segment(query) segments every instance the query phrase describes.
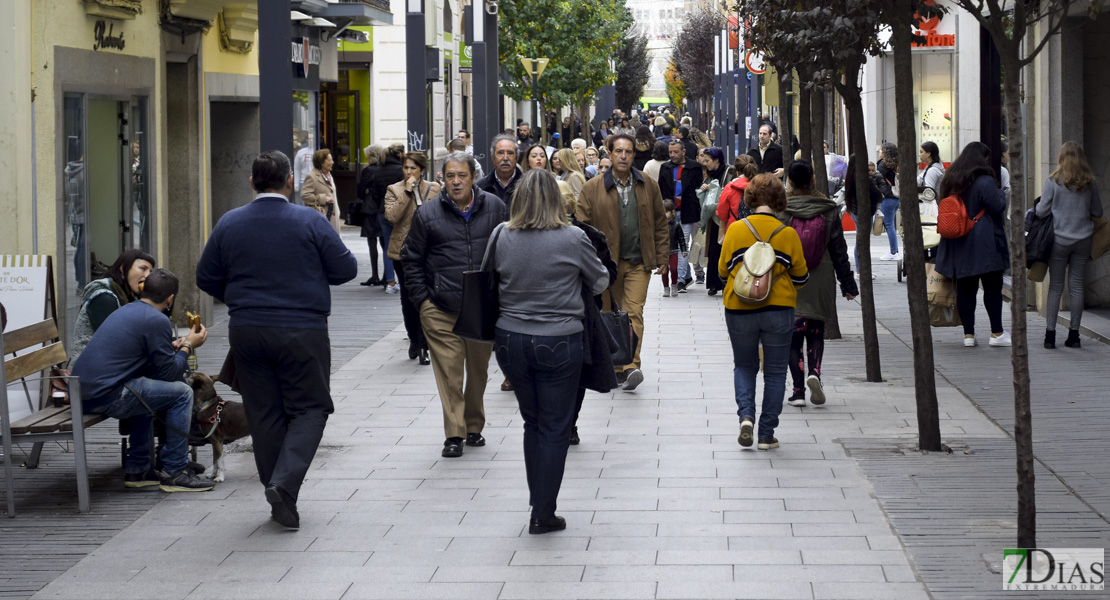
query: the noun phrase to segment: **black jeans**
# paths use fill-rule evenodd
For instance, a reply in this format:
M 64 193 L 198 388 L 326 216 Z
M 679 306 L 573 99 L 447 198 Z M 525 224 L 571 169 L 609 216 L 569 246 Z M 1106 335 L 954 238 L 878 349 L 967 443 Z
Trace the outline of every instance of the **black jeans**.
M 247 326 L 229 327 L 229 340 L 246 415 L 250 424 L 254 456 L 261 483 L 277 485 L 295 499 L 320 442 L 328 416 L 335 410 L 330 394 L 330 342 L 327 330 Z
M 404 271 L 400 261 L 396 261 L 395 275 L 400 289 L 400 297 L 403 320 L 409 340 L 425 351 L 428 347 L 420 319 L 420 309 L 412 301 L 404 279 Z
M 821 378 L 821 361 L 823 356 L 824 344 L 825 321 L 815 319 L 795 318 L 789 358 L 789 369 L 792 379 L 794 393 L 803 392 L 807 375 L 814 375 Z M 806 350 L 803 356 L 803 344 Z M 809 366 L 807 371 L 806 366 L 807 359 Z
M 957 293 L 957 310 L 962 322 L 965 335 L 973 335 L 975 331 L 975 321 L 976 303 L 979 286 L 982 281 L 983 293 L 983 304 L 987 311 L 991 326 L 991 333 L 1000 333 L 1004 331 L 1002 323 L 1003 283 L 1003 271 L 997 271 L 974 276 L 956 279 Z
M 546 519 L 555 515 L 557 498 L 563 476 L 569 443 L 569 436 L 574 418 L 579 379 L 583 361 L 582 332 L 561 336 L 536 336 L 511 332 L 498 328 L 495 332 L 494 350 L 501 369 L 512 383 L 524 424 L 524 457 L 532 509 L 531 518 Z

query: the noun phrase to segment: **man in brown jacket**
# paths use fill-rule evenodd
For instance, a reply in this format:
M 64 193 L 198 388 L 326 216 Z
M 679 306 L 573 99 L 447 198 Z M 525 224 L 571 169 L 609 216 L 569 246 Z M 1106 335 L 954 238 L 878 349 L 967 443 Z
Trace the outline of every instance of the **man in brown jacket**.
M 611 289 L 616 300 L 629 314 L 632 327 L 638 338 L 633 363 L 618 368 L 618 381 L 626 391 L 633 391 L 643 380 L 640 357 L 644 326 L 643 312 L 652 271 L 658 274 L 666 274 L 669 261 L 669 235 L 666 216 L 657 182 L 632 166 L 635 151 L 634 138 L 626 133 L 609 137 L 609 151 L 613 167 L 601 177 L 596 177 L 587 182 L 579 195 L 576 216 L 578 220 L 593 226 L 605 234 L 613 257 L 618 261 L 618 276 Z M 605 300 L 607 306 L 609 299 L 607 294 Z

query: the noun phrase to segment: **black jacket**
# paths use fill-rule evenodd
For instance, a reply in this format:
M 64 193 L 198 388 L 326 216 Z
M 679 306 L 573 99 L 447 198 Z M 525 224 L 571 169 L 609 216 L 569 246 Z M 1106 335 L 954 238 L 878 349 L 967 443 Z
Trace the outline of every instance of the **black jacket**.
M 384 200 L 388 186 L 403 180 L 404 176 L 401 159 L 393 156 L 388 156 L 374 175 L 370 188 L 369 202 L 371 203 L 371 208 L 367 209 L 365 203 L 363 212 L 367 214 L 378 214 L 384 211 Z
M 753 147 L 748 151 L 748 155 L 752 156 L 758 168 L 758 173 L 772 173 L 778 169 L 784 167 L 783 150 L 781 146 L 771 142 L 765 152 L 765 156 L 761 156 L 758 146 Z
M 703 178 L 701 165 L 688 157 L 684 164 L 681 179 L 682 187 L 681 206 L 676 208 L 680 218 L 680 222 L 684 224 L 699 222 L 701 218 L 701 207 L 696 192 L 703 182 Z M 676 166 L 670 160 L 660 166 L 658 183 L 660 188 L 661 196 L 665 199 L 674 199 L 676 186 L 673 177 L 673 171 Z
M 401 251 L 401 258 L 409 297 L 417 307 L 428 298 L 441 310 L 455 315 L 461 311 L 463 271 L 480 269 L 488 240 L 496 226 L 507 220 L 508 214 L 504 203 L 496 196 L 474 187 L 474 201 L 469 220 L 465 219 L 444 190 L 437 198 L 422 205 L 414 214 L 409 233 Z
M 517 166 L 508 186 L 503 188 L 498 179 L 495 170 L 491 170 L 489 174 L 478 180 L 477 185 L 480 190 L 494 195 L 501 199 L 505 205 L 507 215 L 511 206 L 512 198 L 516 186 L 523 174 L 521 168 Z
M 601 296 L 593 296 L 588 287 L 583 282 L 582 293 L 585 312 L 583 322 L 583 347 L 584 359 L 579 381 L 579 387 L 603 393 L 607 392 L 618 387 L 612 363 L 612 357 L 610 345 L 611 338 L 607 328 L 601 319 L 600 310 L 602 306 Z M 609 273 L 609 283 L 610 287 L 615 283 L 617 276 L 617 266 L 612 258 L 607 240 L 604 234 L 592 226 L 582 223 L 572 216 L 572 224 L 583 230 L 594 247 L 598 257 Z
M 356 191 L 358 199 L 362 202 L 360 237 L 377 238 L 381 233 L 381 229 L 377 215 L 382 211 L 383 206 L 380 199 L 376 208 L 371 199 L 373 185 L 381 168 L 379 164 L 365 166 L 360 175 Z

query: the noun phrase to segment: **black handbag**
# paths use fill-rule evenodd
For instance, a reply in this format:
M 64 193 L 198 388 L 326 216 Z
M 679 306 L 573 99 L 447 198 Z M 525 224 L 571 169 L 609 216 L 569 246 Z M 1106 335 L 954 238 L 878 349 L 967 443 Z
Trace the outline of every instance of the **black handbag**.
M 499 301 L 499 280 L 495 267 L 496 243 L 503 225 L 499 225 L 490 237 L 487 251 L 480 270 L 474 271 L 465 271 L 463 274 L 461 311 L 453 328 L 454 334 L 464 339 L 482 342 L 493 342 L 495 326 L 500 314 Z
M 632 330 L 628 312 L 622 310 L 609 289 L 611 312 L 601 312 L 601 318 L 609 333 L 613 366 L 624 366 L 633 362 L 638 341 Z

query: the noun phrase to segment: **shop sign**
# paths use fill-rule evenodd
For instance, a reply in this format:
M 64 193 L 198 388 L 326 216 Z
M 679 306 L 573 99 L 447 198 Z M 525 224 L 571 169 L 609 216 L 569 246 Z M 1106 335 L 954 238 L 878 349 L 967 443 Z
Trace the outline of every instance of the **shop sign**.
M 459 73 L 472 73 L 472 47 L 465 45 L 464 41 L 460 38 L 459 43 L 458 58 L 459 56 Z
M 308 74 L 309 67 L 312 65 L 320 66 L 322 55 L 319 45 L 311 43 L 310 39 L 306 37 L 296 37 L 292 39 L 291 48 L 292 52 L 291 57 L 294 77 L 305 78 Z
M 93 50 L 95 51 L 106 48 L 110 49 L 123 50 L 125 46 L 124 33 L 122 30 L 116 36 L 114 30 L 114 23 L 107 23 L 103 20 L 99 20 L 95 22 L 93 31 L 94 39 Z
M 944 17 L 944 13 L 938 13 L 926 19 L 915 13 L 915 22 L 919 23 L 919 28 L 914 32 L 917 37 L 924 38 L 923 42 L 915 41 L 912 46 L 922 48 L 955 47 L 955 34 L 951 31 L 951 27 L 944 27 L 944 31 L 941 31 L 942 21 Z M 935 6 L 935 0 L 926 0 L 925 5 Z

